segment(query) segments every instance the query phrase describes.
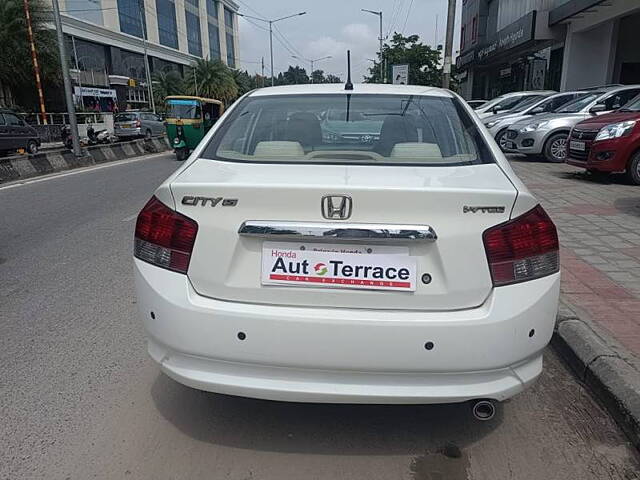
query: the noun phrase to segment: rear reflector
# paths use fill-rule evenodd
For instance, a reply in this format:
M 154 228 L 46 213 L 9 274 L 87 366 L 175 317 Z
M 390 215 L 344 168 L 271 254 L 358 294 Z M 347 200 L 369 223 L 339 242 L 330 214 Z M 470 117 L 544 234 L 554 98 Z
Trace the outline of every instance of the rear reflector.
M 186 274 L 198 228 L 197 222 L 172 210 L 153 196 L 138 215 L 135 234 L 134 256 L 144 261 L 166 269 Z
M 539 205 L 515 219 L 488 229 L 483 234 L 483 240 L 493 281 L 494 286 L 500 286 L 530 280 L 559 272 L 559 243 L 556 229 L 554 224 L 542 207 Z

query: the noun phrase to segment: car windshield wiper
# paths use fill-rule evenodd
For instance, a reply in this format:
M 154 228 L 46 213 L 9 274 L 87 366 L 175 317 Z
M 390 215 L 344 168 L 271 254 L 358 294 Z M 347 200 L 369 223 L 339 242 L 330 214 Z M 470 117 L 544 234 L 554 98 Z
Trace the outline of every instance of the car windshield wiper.
M 640 111 L 640 110 L 636 110 L 628 108 L 621 108 L 616 111 L 623 112 L 636 112 Z

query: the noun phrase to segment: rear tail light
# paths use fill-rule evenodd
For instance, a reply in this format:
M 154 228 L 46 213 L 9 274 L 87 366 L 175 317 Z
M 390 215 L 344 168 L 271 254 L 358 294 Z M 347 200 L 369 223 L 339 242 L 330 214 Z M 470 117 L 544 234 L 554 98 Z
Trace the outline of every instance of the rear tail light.
M 136 122 L 136 127 L 139 128 L 141 127 L 141 123 L 140 119 L 137 119 Z
M 554 224 L 542 207 L 539 205 L 526 213 L 512 220 L 486 230 L 483 234 L 483 240 L 493 281 L 494 286 L 500 286 L 530 280 L 559 272 L 559 243 L 556 229 Z
M 135 234 L 134 256 L 148 263 L 177 272 L 186 274 L 188 267 L 198 228 L 198 224 L 193 220 L 172 210 L 153 196 L 138 215 Z

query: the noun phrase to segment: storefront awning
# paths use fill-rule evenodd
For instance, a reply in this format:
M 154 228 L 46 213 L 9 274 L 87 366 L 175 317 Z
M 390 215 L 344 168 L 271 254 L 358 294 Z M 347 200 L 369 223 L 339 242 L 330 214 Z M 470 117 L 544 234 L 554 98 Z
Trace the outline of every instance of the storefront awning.
M 594 6 L 604 2 L 606 0 L 570 0 L 565 3 L 557 7 L 549 12 L 549 26 L 552 26 L 570 18 Z

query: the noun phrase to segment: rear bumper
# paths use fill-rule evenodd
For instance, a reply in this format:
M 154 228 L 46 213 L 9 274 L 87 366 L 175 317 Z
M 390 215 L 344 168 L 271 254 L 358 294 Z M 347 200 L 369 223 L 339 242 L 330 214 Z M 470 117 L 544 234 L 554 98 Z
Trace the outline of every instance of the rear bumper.
M 385 311 L 357 309 L 288 307 L 235 303 L 206 298 L 195 293 L 186 276 L 166 271 L 135 259 L 140 313 L 149 336 L 149 352 L 167 375 L 188 386 L 219 393 L 275 400 L 344 403 L 434 403 L 459 402 L 477 398 L 506 399 L 520 392 L 537 378 L 542 368 L 542 353 L 553 332 L 559 292 L 559 274 L 520 284 L 495 289 L 483 305 L 474 309 L 450 312 Z M 431 351 L 425 348 L 426 342 L 434 342 Z M 238 338 L 240 332 L 247 336 L 243 341 Z
M 136 128 L 115 128 L 114 130 L 114 134 L 118 137 L 135 137 L 140 136 L 142 135 L 140 126 Z

